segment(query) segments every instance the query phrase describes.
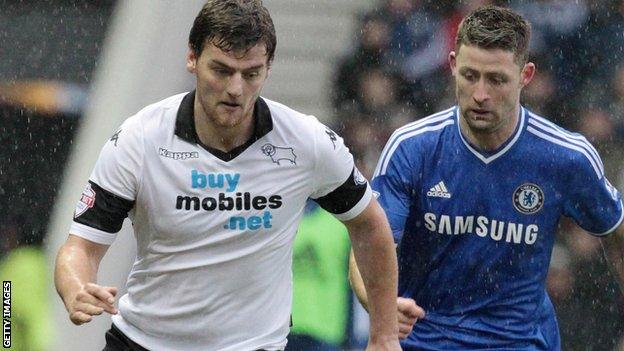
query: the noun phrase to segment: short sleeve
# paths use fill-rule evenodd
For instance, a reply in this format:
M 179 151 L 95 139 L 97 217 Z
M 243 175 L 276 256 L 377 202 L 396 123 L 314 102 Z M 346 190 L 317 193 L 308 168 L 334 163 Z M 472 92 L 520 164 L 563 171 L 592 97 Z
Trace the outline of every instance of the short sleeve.
M 339 135 L 321 123 L 317 122 L 315 128 L 315 150 L 314 189 L 310 197 L 314 200 L 323 208 L 341 220 L 349 220 L 360 214 L 369 203 L 372 197 L 372 192 L 366 179 L 355 166 L 353 157 Z
M 399 243 L 403 235 L 406 221 L 412 205 L 412 197 L 415 187 L 414 180 L 416 175 L 420 174 L 420 170 L 414 168 L 421 163 L 417 161 L 419 155 L 415 152 L 410 153 L 406 150 L 408 141 L 397 142 L 394 138 L 391 137 L 382 152 L 372 182 L 373 191 L 378 196 L 378 200 L 385 212 L 390 224 L 392 230 L 395 243 Z
M 88 182 L 76 206 L 74 214 L 74 221 L 70 229 L 70 233 L 101 244 L 110 244 L 115 240 L 115 235 L 121 228 L 123 222 L 134 205 L 139 184 L 144 153 L 142 129 L 137 116 L 133 116 L 124 122 L 120 128 L 106 142 L 102 149 Z
M 614 230 L 622 223 L 623 215 L 621 194 L 616 188 L 612 186 L 604 174 L 601 161 L 599 159 L 593 162 L 585 157 L 579 157 L 575 160 L 575 164 L 570 173 L 571 183 L 569 186 L 570 192 L 564 203 L 564 214 L 572 219 L 581 227 L 592 234 L 600 236 L 609 234 Z
M 124 122 L 120 128 L 113 134 L 103 147 L 90 178 L 94 182 L 98 184 L 104 189 L 122 198 L 129 200 L 135 199 L 139 181 L 141 166 L 143 159 L 144 151 L 142 127 L 137 116 L 133 116 Z

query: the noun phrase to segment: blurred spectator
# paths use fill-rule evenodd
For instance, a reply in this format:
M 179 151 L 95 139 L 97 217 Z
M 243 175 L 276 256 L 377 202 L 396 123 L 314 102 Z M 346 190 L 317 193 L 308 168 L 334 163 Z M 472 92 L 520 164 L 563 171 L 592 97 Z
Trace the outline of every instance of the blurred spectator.
M 554 244 L 550 265 L 547 278 L 547 291 L 554 304 L 559 305 L 570 299 L 571 297 L 575 280 L 572 268 L 570 254 L 567 248 L 560 244 Z
M 358 123 L 352 120 L 347 120 L 343 125 L 344 129 L 341 133 L 345 139 L 345 142 L 354 155 L 356 165 L 360 171 L 367 179 L 371 179 L 379 157 L 384 144 L 382 140 L 387 140 L 391 132 L 389 129 L 376 127 L 374 123 Z
M 610 80 L 616 68 L 623 62 L 624 46 L 624 3 L 619 0 L 598 0 L 600 1 L 589 1 L 590 17 L 586 27 L 581 34 L 583 39 L 583 45 L 576 50 L 569 48 L 568 52 L 579 51 L 582 55 L 583 69 L 579 75 L 582 79 L 590 79 L 600 86 L 604 87 L 604 82 Z
M 578 113 L 579 118 L 577 123 L 573 129 L 578 131 L 584 135 L 602 155 L 602 159 L 607 176 L 612 179 L 618 179 L 618 173 L 624 171 L 624 159 L 622 159 L 620 150 L 624 147 L 624 141 L 619 133 L 622 127 L 617 124 L 619 117 L 611 112 L 607 103 L 589 103 L 587 108 L 581 109 Z
M 382 119 L 378 122 L 385 122 L 385 120 L 390 119 L 395 115 L 395 110 L 401 107 L 397 97 L 398 93 L 398 85 L 399 83 L 395 77 L 387 73 L 380 68 L 373 68 L 365 71 L 360 75 L 359 84 L 358 97 L 360 101 L 360 110 L 358 111 L 364 119 Z
M 367 177 L 371 176 L 382 148 L 386 140 L 395 129 L 413 119 L 416 113 L 399 100 L 399 89 L 400 81 L 393 75 L 379 68 L 370 68 L 363 71 L 359 77 L 357 95 L 357 102 L 356 109 L 342 114 L 339 132 L 345 139 L 346 143 L 354 154 L 358 168 Z
M 396 70 L 409 82 L 421 79 L 431 74 L 440 68 L 446 66 L 448 50 L 451 45 L 444 29 L 443 21 L 437 14 L 427 11 L 423 7 L 418 7 L 414 4 L 410 10 L 400 15 L 394 15 L 392 22 L 392 34 L 389 51 L 391 65 L 396 65 Z M 393 15 L 397 11 L 390 11 Z
M 596 145 L 601 148 L 604 148 L 605 144 L 613 140 L 615 129 L 612 121 L 607 113 L 601 108 L 588 108 L 580 112 L 580 118 L 579 123 L 576 129 L 582 134 L 594 145 Z
M 618 65 L 612 78 L 610 99 L 608 105 L 608 109 L 609 115 L 612 119 L 615 126 L 615 139 L 619 141 L 624 141 L 624 63 L 619 65 Z
M 383 17 L 375 14 L 369 14 L 362 17 L 359 33 L 361 33 L 355 49 L 347 54 L 339 63 L 335 79 L 333 83 L 333 96 L 332 101 L 335 108 L 339 111 L 350 111 L 357 110 L 360 102 L 358 95 L 361 73 L 369 68 L 378 68 L 384 66 L 384 58 L 386 50 L 389 44 L 390 27 Z
M 293 300 L 292 319 L 293 323 L 286 350 L 299 351 L 336 351 L 342 349 L 347 329 L 350 290 L 347 279 L 349 250 L 350 248 L 348 234 L 343 224 L 338 220 L 313 202 L 309 201 L 295 239 L 293 251 Z
M 584 78 L 581 74 L 586 54 L 579 50 L 572 49 L 582 47 L 586 39 L 580 35 L 585 29 L 590 17 L 590 11 L 584 0 L 540 0 L 538 1 L 518 1 L 514 7 L 520 13 L 531 23 L 532 30 L 531 37 L 531 54 L 547 58 L 544 64 L 551 70 L 560 95 L 566 98 L 572 98 L 581 86 Z
M 552 71 L 548 69 L 547 60 L 541 56 L 534 56 L 529 59 L 536 64 L 537 72 L 531 82 L 523 89 L 522 96 L 522 104 L 538 115 L 547 116 L 557 123 L 565 128 L 575 128 L 577 122 L 575 106 L 571 106 L 565 98 L 561 96 L 557 82 Z
M 447 90 L 449 76 L 447 58 L 454 39 L 449 36 L 449 30 L 446 26 L 447 22 L 437 13 L 427 10 L 422 1 L 399 1 L 387 0 L 384 9 L 391 24 L 391 37 L 388 52 L 388 67 L 401 77 L 404 82 L 404 93 L 408 99 L 417 109 L 429 114 L 437 108 L 437 104 L 432 103 Z

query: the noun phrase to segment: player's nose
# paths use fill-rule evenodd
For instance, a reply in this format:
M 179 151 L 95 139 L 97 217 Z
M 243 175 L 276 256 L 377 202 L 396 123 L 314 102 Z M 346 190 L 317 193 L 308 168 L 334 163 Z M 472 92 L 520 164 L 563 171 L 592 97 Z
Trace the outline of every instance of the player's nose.
M 485 83 L 483 80 L 479 80 L 475 87 L 472 95 L 475 102 L 480 103 L 484 102 L 485 101 L 489 98 L 489 94 Z
M 238 97 L 242 95 L 243 89 L 243 78 L 241 74 L 237 73 L 232 75 L 228 81 L 227 85 L 226 90 L 229 95 L 233 97 Z

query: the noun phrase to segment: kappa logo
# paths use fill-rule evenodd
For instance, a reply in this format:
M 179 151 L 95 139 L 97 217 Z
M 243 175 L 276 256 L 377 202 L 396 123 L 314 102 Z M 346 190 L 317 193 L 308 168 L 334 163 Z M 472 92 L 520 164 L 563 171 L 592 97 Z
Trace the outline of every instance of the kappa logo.
M 451 193 L 449 193 L 443 181 L 441 181 L 433 187 L 427 192 L 427 196 L 432 197 L 452 198 L 451 197 Z
M 109 140 L 114 142 L 114 146 L 117 147 L 117 143 L 119 139 L 119 135 L 122 131 L 122 129 L 120 129 L 114 133 Z
M 171 158 L 175 160 L 185 160 L 191 158 L 199 158 L 198 153 L 199 152 L 178 152 L 170 151 L 166 149 L 162 148 L 159 148 L 159 155 L 165 157 Z
M 93 191 L 90 183 L 88 183 L 81 195 L 81 197 L 75 208 L 74 218 L 78 217 L 88 210 L 88 209 L 93 207 L 95 202 L 96 193 Z
M 334 150 L 336 149 L 336 145 L 337 137 L 335 132 L 328 128 L 327 127 L 325 133 L 327 134 L 330 139 L 330 140 L 332 143 Z
M 278 147 L 268 143 L 261 147 L 262 153 L 271 158 L 272 162 L 281 165 L 279 161 L 288 161 L 292 164 L 296 164 L 296 160 L 297 156 L 294 153 L 293 148 L 289 147 Z

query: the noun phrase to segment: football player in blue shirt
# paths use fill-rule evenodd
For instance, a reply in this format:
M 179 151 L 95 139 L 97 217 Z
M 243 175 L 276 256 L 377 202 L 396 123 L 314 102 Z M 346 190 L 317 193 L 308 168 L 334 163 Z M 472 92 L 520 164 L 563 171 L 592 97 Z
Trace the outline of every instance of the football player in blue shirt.
M 561 349 L 557 323 L 553 306 L 545 290 L 545 281 L 558 222 L 561 215 L 569 216 L 584 229 L 600 237 L 609 236 L 622 253 L 624 232 L 621 194 L 606 180 L 602 162 L 597 152 L 583 136 L 570 132 L 520 106 L 520 92 L 535 74 L 535 65 L 527 60 L 531 26 L 525 19 L 508 9 L 489 6 L 472 11 L 461 23 L 456 40 L 455 51 L 448 55 L 455 82 L 457 106 L 397 129 L 386 144 L 374 175 L 373 186 L 388 217 L 398 246 L 399 272 L 399 322 L 404 350 L 557 350 Z M 357 268 L 352 261 L 352 283 L 362 302 L 367 303 L 358 278 Z

